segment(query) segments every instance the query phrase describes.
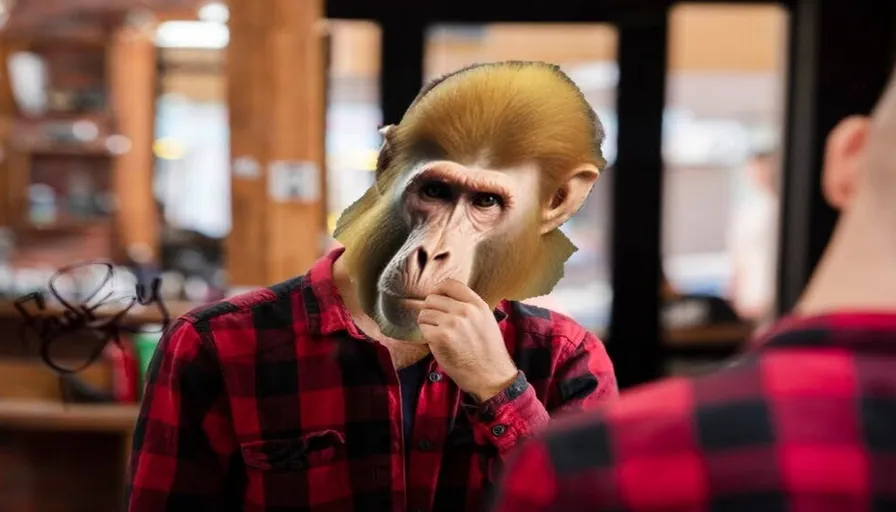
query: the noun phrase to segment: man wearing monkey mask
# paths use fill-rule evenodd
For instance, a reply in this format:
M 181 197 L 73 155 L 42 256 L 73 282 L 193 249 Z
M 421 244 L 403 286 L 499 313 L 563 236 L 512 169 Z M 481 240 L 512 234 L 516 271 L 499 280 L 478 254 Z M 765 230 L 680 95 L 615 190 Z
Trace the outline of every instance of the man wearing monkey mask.
M 398 124 L 383 129 L 384 141 L 377 164 L 375 185 L 340 217 L 335 236 L 346 247 L 327 254 L 304 276 L 188 313 L 166 334 L 152 364 L 135 438 L 128 492 L 128 511 L 141 512 L 235 509 L 316 511 L 477 510 L 502 461 L 514 446 L 543 427 L 555 413 L 590 409 L 618 395 L 612 366 L 599 339 L 567 317 L 517 301 L 550 293 L 574 247 L 558 229 L 583 204 L 605 164 L 600 149 L 603 136 L 599 121 L 576 86 L 557 67 L 541 63 L 505 62 L 468 67 L 426 85 Z

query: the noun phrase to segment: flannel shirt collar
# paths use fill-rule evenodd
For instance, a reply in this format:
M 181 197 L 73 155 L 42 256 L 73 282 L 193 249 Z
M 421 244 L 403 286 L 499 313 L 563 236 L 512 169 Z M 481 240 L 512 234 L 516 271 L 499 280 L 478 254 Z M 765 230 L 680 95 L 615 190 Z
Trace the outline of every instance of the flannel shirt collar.
M 333 264 L 345 251 L 345 247 L 340 247 L 331 251 L 317 261 L 306 274 L 303 285 L 303 299 L 309 331 L 314 334 L 328 335 L 341 331 L 346 331 L 353 337 L 360 339 L 367 339 L 366 335 L 357 327 L 338 291 L 333 278 Z M 500 305 L 494 309 L 495 318 L 499 323 L 505 320 L 508 315 Z
M 896 353 L 896 311 L 890 313 L 880 312 L 847 311 L 822 315 L 810 316 L 791 315 L 780 320 L 769 329 L 757 337 L 751 344 L 751 351 L 781 348 L 806 347 L 840 347 L 852 350 L 868 350 L 878 352 Z

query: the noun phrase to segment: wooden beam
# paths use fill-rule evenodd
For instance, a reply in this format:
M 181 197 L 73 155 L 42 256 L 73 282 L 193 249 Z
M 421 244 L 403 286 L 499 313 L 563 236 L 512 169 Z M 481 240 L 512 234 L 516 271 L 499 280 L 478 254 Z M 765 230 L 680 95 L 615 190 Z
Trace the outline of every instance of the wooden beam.
M 0 180 L 0 227 L 8 225 L 12 222 L 13 214 L 12 180 L 9 175 L 9 148 L 7 142 L 11 130 L 12 120 L 17 111 L 7 66 L 3 64 L 0 68 L 0 142 Z M 10 55 L 14 50 L 14 43 L 5 39 L 0 39 L 0 59 L 3 63 L 7 62 Z
M 267 154 L 266 134 L 271 110 L 267 70 L 268 51 L 253 54 L 264 47 L 265 29 L 260 12 L 270 4 L 248 0 L 234 0 L 230 6 L 230 41 L 227 51 L 230 142 L 233 171 L 231 180 L 232 226 L 227 242 L 227 264 L 232 286 L 262 285 L 267 282 L 265 247 L 267 238 L 265 173 L 262 166 L 266 164 Z
M 156 47 L 149 32 L 126 26 L 114 31 L 110 42 L 108 72 L 112 106 L 117 132 L 129 141 L 130 149 L 113 159 L 113 186 L 118 202 L 118 211 L 115 217 L 118 243 L 116 247 L 126 251 L 140 247 L 154 260 L 158 254 L 159 234 L 159 220 L 153 191 L 154 161 L 152 152 L 155 118 L 156 72 Z
M 745 5 L 729 4 L 703 5 L 688 3 L 676 5 L 670 12 L 669 27 L 669 68 L 672 73 L 785 73 L 788 16 L 786 8 L 776 4 Z
M 614 224 L 611 241 L 612 283 L 613 295 L 607 349 L 613 362 L 620 388 L 626 388 L 651 381 L 662 376 L 663 351 L 659 301 L 663 194 L 662 122 L 665 103 L 668 23 L 664 12 L 656 12 L 629 19 L 620 26 L 619 51 L 620 79 L 618 89 L 617 109 L 619 121 L 617 158 L 610 177 L 613 189 L 612 216 Z
M 228 94 L 231 132 L 233 221 L 228 243 L 228 265 L 233 285 L 239 287 L 271 284 L 305 272 L 321 254 L 324 222 L 323 193 L 324 127 L 323 0 L 268 0 L 233 0 L 230 4 L 230 44 L 228 50 Z M 286 194 L 297 176 L 307 178 L 307 187 L 298 187 L 299 195 Z
M 782 73 L 786 59 L 787 13 L 785 8 L 776 4 L 743 5 L 727 3 L 717 5 L 687 3 L 677 5 L 670 13 L 668 42 L 669 74 L 727 73 Z M 453 25 L 435 21 L 427 35 L 425 76 L 430 78 L 444 74 L 476 62 L 522 59 L 568 64 L 589 62 L 618 61 L 617 26 L 609 23 L 492 23 L 484 24 L 480 34 L 443 30 Z M 339 20 L 330 23 L 334 37 L 334 67 L 329 71 L 333 77 L 376 77 L 379 73 L 379 43 L 381 36 L 377 26 L 369 21 Z
M 49 21 L 70 20 L 87 20 L 91 22 L 112 18 L 123 18 L 130 12 L 143 9 L 167 16 L 188 16 L 201 6 L 201 0 L 19 0 L 12 8 L 9 25 L 15 28 L 21 27 L 28 29 L 39 27 Z

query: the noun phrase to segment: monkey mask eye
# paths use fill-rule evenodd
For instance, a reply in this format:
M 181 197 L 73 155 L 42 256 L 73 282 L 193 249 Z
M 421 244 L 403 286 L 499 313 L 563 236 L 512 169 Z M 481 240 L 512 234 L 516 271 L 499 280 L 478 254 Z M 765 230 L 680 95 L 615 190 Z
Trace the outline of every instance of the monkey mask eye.
M 430 199 L 443 200 L 451 199 L 452 193 L 451 188 L 445 183 L 434 181 L 429 181 L 431 182 L 424 183 L 420 189 L 423 196 Z
M 502 201 L 500 197 L 496 194 L 484 193 L 478 193 L 473 196 L 472 201 L 473 205 L 479 208 L 490 208 L 497 207 L 502 205 Z

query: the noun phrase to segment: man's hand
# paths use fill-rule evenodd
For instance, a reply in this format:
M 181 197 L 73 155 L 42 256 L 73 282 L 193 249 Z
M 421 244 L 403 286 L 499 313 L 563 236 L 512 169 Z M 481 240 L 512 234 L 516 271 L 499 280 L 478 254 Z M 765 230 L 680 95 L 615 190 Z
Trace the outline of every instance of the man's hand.
M 448 279 L 438 285 L 425 300 L 424 307 L 418 315 L 418 325 L 435 359 L 458 386 L 481 403 L 490 399 L 512 383 L 517 374 L 517 370 L 507 351 L 500 329 L 489 306 L 471 289 L 459 281 Z

